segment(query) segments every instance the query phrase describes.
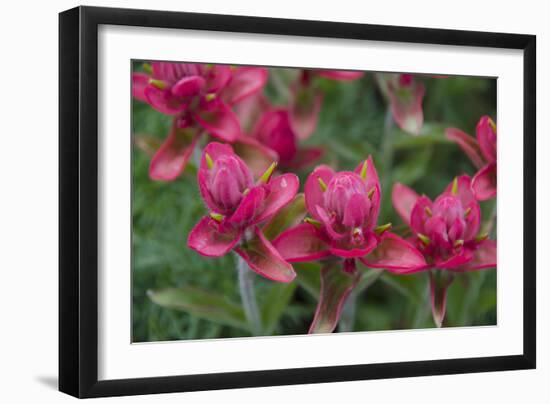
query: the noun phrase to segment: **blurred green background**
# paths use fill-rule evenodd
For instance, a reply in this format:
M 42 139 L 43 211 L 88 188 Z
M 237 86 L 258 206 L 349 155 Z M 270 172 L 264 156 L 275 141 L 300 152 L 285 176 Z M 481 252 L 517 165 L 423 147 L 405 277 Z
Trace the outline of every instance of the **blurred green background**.
M 134 342 L 250 336 L 240 304 L 235 266 L 236 259 L 232 254 L 216 259 L 204 258 L 186 247 L 187 233 L 206 211 L 198 193 L 194 167 L 188 167 L 182 176 L 170 183 L 154 182 L 148 178 L 149 156 L 134 145 L 132 157 L 132 212 L 133 218 L 132 241 L 132 314 Z M 341 82 L 318 78 L 318 84 L 325 93 L 317 130 L 306 143 L 323 146 L 326 150 L 322 161 L 338 169 L 352 169 L 371 153 L 383 184 L 381 223 L 402 224 L 391 206 L 391 185 L 398 180 L 431 197 L 437 196 L 455 176 L 464 173 L 472 175 L 477 171 L 457 145 L 447 141 L 443 133 L 444 127 L 455 126 L 474 136 L 476 122 L 486 113 L 496 119 L 496 79 L 465 77 L 432 78 L 425 76 L 414 76 L 425 84 L 424 111 L 424 127 L 421 135 L 414 137 L 386 123 L 387 104 L 377 87 L 373 73 L 366 73 L 363 78 L 350 82 Z M 365 290 L 358 295 L 354 331 L 422 328 L 434 327 L 428 299 L 427 273 L 399 277 L 384 272 Z M 306 334 L 315 311 L 318 288 L 318 264 L 298 264 L 298 279 L 290 285 L 279 284 L 255 276 L 256 294 L 270 335 Z M 458 275 L 449 290 L 445 326 L 480 325 L 496 325 L 496 271 L 492 269 Z M 146 104 L 132 100 L 132 122 L 134 134 L 146 134 L 162 140 L 168 132 L 171 118 L 155 111 Z M 283 103 L 280 87 L 281 81 L 288 77 L 288 70 L 272 69 L 265 93 L 275 103 Z M 153 302 L 148 291 L 179 287 L 171 291 L 165 307 Z M 495 201 L 481 202 L 484 220 L 491 215 Z M 303 183 L 312 167 L 298 173 Z M 134 67 L 138 71 L 141 65 L 137 62 Z

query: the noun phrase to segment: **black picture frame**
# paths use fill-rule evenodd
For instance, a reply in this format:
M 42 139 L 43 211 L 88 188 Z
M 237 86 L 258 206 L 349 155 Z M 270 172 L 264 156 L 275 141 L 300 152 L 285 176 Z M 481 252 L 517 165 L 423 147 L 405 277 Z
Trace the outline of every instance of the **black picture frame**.
M 536 36 L 526 35 L 329 22 L 143 10 L 77 7 L 59 15 L 59 250 L 59 387 L 61 391 L 80 398 L 283 385 L 494 371 L 536 368 L 536 151 Z M 524 151 L 523 308 L 523 351 L 522 355 L 306 368 L 98 381 L 98 105 L 98 28 L 101 24 L 202 30 L 380 41 L 518 49 L 523 50 L 524 66 L 524 135 Z

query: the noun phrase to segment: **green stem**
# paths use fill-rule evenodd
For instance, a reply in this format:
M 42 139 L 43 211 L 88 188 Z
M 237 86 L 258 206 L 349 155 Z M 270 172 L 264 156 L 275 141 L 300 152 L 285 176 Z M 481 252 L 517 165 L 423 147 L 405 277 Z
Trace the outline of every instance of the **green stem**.
M 417 309 L 415 313 L 412 328 L 419 328 L 423 327 L 431 316 L 430 288 L 428 276 L 427 271 L 424 275 L 425 279 L 424 281 L 425 287 L 421 300 L 423 303 L 417 305 Z
M 289 89 L 289 87 L 281 77 L 281 72 L 280 74 L 279 70 L 274 70 L 270 76 L 270 78 L 271 78 L 275 88 L 286 104 L 290 101 L 291 93 Z
M 338 330 L 341 332 L 350 332 L 354 330 L 355 325 L 357 301 L 360 294 L 371 286 L 382 274 L 384 270 L 376 269 L 370 269 L 362 275 L 361 279 L 352 291 L 344 305 L 338 325 Z
M 394 121 L 390 106 L 388 105 L 385 117 L 383 137 L 381 147 L 381 161 L 384 167 L 384 171 L 381 182 L 382 191 L 382 195 L 388 195 L 389 190 L 388 189 L 392 182 L 391 175 L 393 165 L 394 153 L 393 132 Z M 386 215 L 384 212 L 384 218 Z
M 495 197 L 492 207 L 491 212 L 488 219 L 484 225 L 483 228 L 482 232 L 488 233 L 491 237 L 494 237 L 496 232 L 496 226 L 495 228 L 497 217 L 497 202 Z
M 261 335 L 262 331 L 261 320 L 254 290 L 254 278 L 255 274 L 250 269 L 245 261 L 239 256 L 237 258 L 237 269 L 238 273 L 239 289 L 245 314 L 250 327 L 251 332 L 253 336 Z
M 357 294 L 352 291 L 348 297 L 344 305 L 340 318 L 338 325 L 338 330 L 341 332 L 349 332 L 353 331 L 354 327 L 356 313 L 357 299 Z
M 487 271 L 483 270 L 475 273 L 469 274 L 469 282 L 468 289 L 466 290 L 460 315 L 459 324 L 463 326 L 467 326 L 471 325 L 472 319 L 472 310 L 475 306 L 478 300 L 483 284 L 485 280 Z

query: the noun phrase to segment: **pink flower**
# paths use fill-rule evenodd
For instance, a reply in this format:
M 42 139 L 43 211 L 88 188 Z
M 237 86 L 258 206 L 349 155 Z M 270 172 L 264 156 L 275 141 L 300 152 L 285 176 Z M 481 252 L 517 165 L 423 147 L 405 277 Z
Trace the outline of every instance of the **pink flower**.
M 446 296 L 447 287 L 452 282 L 452 273 L 496 267 L 496 242 L 487 238 L 487 234 L 480 235 L 481 210 L 478 203 L 471 190 L 470 177 L 463 175 L 455 179 L 440 196 L 432 202 L 427 196 L 419 196 L 411 189 L 404 185 L 398 183 L 394 185 L 392 198 L 395 209 L 412 231 L 412 240 L 426 260 L 428 266 L 416 270 L 432 270 L 430 276 L 432 295 L 432 311 L 436 325 L 441 326 L 445 314 Z M 417 271 L 413 270 L 404 273 L 411 273 Z
M 425 92 L 424 84 L 414 79 L 413 75 L 409 74 L 379 74 L 376 76 L 380 88 L 385 97 L 388 99 L 393 117 L 398 126 L 404 131 L 413 135 L 419 135 L 422 128 L 423 122 L 423 116 L 422 103 Z
M 322 285 L 321 296 L 315 317 L 310 332 L 330 332 L 336 327 L 342 306 L 358 278 L 356 267 L 356 258 L 372 268 L 384 268 L 393 272 L 410 272 L 426 266 L 424 258 L 413 245 L 387 230 L 391 225 L 376 226 L 380 209 L 381 190 L 378 176 L 371 157 L 366 161 L 358 166 L 354 172 L 334 172 L 329 166 L 318 166 L 306 180 L 305 189 L 306 208 L 312 217 L 304 223 L 285 231 L 274 240 L 273 244 L 285 259 L 290 262 L 299 262 L 325 259 L 327 263 L 322 272 Z M 344 283 L 347 287 L 339 287 L 332 282 Z M 333 262 L 339 262 L 342 268 L 334 268 Z M 327 306 L 327 300 L 334 303 Z
M 262 68 L 242 67 L 233 70 L 230 66 L 180 63 L 152 62 L 149 73 L 134 73 L 132 77 L 133 83 L 132 89 L 134 97 L 147 103 L 160 112 L 175 117 L 168 137 L 152 158 L 149 173 L 153 180 L 170 181 L 176 179 L 184 169 L 201 135 L 205 132 L 226 142 L 238 142 L 241 136 L 241 130 L 238 118 L 231 109 L 232 106 L 257 92 L 264 86 L 267 79 L 267 70 Z
M 235 110 L 238 116 L 244 132 L 248 134 L 240 139 L 242 141 L 246 139 L 255 142 L 272 151 L 278 161 L 280 167 L 284 169 L 300 169 L 309 165 L 322 156 L 323 149 L 315 147 L 302 147 L 297 136 L 290 122 L 289 108 L 275 107 L 261 93 L 257 93 L 253 96 L 248 98 L 237 106 Z M 261 172 L 265 171 L 266 158 L 259 156 L 256 166 L 261 167 Z M 239 149 L 237 154 L 241 154 Z M 271 158 L 270 163 L 274 160 Z
M 364 74 L 364 72 L 358 71 L 334 70 L 325 70 L 322 69 L 318 70 L 309 70 L 314 74 L 318 75 L 318 76 L 334 80 L 341 81 L 352 81 L 361 78 Z
M 271 166 L 258 181 L 254 182 L 252 174 L 248 167 L 233 151 L 232 146 L 213 142 L 207 145 L 203 152 L 197 178 L 201 195 L 210 212 L 208 216 L 203 217 L 190 233 L 188 239 L 188 246 L 203 256 L 212 257 L 222 256 L 233 250 L 245 260 L 252 270 L 265 277 L 279 282 L 289 282 L 296 276 L 291 265 L 284 260 L 262 233 L 258 225 L 272 217 L 292 200 L 296 194 L 299 186 L 299 180 L 295 174 L 286 174 L 272 178 L 275 164 Z
M 288 110 L 283 108 L 269 109 L 261 115 L 253 131 L 252 136 L 264 145 L 273 150 L 278 154 L 281 168 L 290 168 L 299 169 L 309 165 L 320 157 L 323 153 L 322 149 L 314 147 L 300 147 L 298 138 L 290 122 L 290 115 Z
M 497 187 L 497 142 L 496 125 L 490 117 L 486 116 L 482 116 L 479 121 L 476 128 L 477 142 L 474 138 L 455 128 L 450 128 L 446 129 L 446 134 L 447 138 L 457 143 L 467 155 L 478 169 L 472 180 L 472 189 L 477 199 L 482 201 L 496 197 Z
M 315 77 L 321 77 L 333 80 L 342 81 L 350 81 L 358 79 L 363 76 L 364 72 L 335 70 L 325 70 L 303 69 L 297 81 L 293 86 L 289 117 L 291 125 L 298 138 L 302 140 L 309 138 L 316 128 L 323 97 L 319 89 L 314 85 L 313 81 Z

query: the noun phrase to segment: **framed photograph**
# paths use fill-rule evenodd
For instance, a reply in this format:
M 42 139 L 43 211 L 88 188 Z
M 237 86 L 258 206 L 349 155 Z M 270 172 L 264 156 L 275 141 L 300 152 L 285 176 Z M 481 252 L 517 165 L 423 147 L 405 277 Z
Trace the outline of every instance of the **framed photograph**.
M 535 368 L 535 233 L 535 36 L 525 35 L 157 11 L 80 7 L 60 13 L 60 265 L 59 390 L 79 398 L 524 369 Z

